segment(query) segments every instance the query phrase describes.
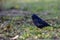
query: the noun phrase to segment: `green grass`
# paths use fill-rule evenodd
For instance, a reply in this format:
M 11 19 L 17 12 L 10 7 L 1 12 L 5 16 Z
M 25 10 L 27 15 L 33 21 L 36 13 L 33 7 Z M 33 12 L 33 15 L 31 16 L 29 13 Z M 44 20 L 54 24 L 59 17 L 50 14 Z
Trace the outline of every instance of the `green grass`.
M 4 4 L 4 6 L 7 10 L 8 8 L 13 7 L 17 8 L 17 9 L 23 10 L 23 11 L 31 11 L 31 12 L 36 13 L 36 12 L 47 12 L 50 13 L 50 15 L 47 15 L 47 17 L 51 17 L 52 18 L 53 17 L 59 16 L 60 13 L 60 3 L 59 0 L 51 0 L 50 2 L 49 0 L 42 0 L 42 1 L 38 1 L 38 2 L 31 2 L 32 0 L 30 0 L 30 2 L 26 2 L 27 0 L 24 1 L 24 2 L 20 2 L 20 3 L 18 2 L 19 0 L 18 1 L 15 1 L 15 0 L 14 1 L 10 1 L 10 2 L 6 1 L 6 3 Z M 45 15 L 44 17 L 46 17 Z M 39 13 L 40 14 L 40 13 Z M 40 16 L 41 16 L 41 15 Z M 42 15 L 43 16 L 43 15 Z M 53 15 L 53 16 L 52 15 Z
M 42 29 L 37 28 L 35 25 L 31 25 L 32 24 L 26 23 L 28 20 L 26 19 L 26 21 L 24 23 L 21 23 L 21 25 L 16 25 L 16 24 L 14 24 L 13 20 L 24 19 L 24 17 L 13 17 L 11 21 L 12 23 L 11 24 L 13 25 L 13 28 L 12 29 L 15 29 L 17 31 L 14 33 L 14 31 L 11 30 L 11 33 L 8 34 L 11 35 L 15 34 L 15 35 L 18 34 L 20 32 L 22 34 L 19 36 L 18 40 L 24 40 L 31 38 L 34 40 L 34 39 L 41 39 L 41 38 L 45 38 L 45 39 L 60 38 L 60 26 L 59 26 L 60 25 L 60 0 L 40 0 L 39 2 L 33 2 L 34 0 L 33 1 L 31 0 L 30 2 L 27 1 L 28 0 L 24 1 L 23 3 L 21 2 L 19 3 L 19 2 L 17 2 L 16 3 L 12 1 L 10 2 L 7 1 L 6 4 L 4 4 L 4 6 L 7 10 L 9 8 L 12 7 L 12 6 L 18 9 L 23 10 L 23 11 L 30 11 L 33 12 L 31 13 L 32 14 L 32 13 L 37 13 L 39 15 L 39 17 L 43 18 L 43 19 L 58 19 L 54 21 L 58 21 L 58 23 L 57 22 L 55 23 L 56 25 L 54 29 L 53 26 L 52 27 L 51 26 L 48 26 L 48 27 Z M 43 13 L 44 13 L 46 12 L 50 14 L 45 15 Z M 9 18 L 8 16 L 7 18 Z M 30 17 L 31 17 L 31 14 Z M 4 34 L 7 35 L 5 34 L 6 32 Z M 32 1 L 32 2 L 31 2 Z M 13 3 L 14 3 L 14 4 Z M 27 15 L 28 16 L 28 15 Z M 30 19 L 30 18 L 29 18 Z M 23 20 L 22 20 L 23 21 Z M 59 25 L 58 25 L 59 24 Z

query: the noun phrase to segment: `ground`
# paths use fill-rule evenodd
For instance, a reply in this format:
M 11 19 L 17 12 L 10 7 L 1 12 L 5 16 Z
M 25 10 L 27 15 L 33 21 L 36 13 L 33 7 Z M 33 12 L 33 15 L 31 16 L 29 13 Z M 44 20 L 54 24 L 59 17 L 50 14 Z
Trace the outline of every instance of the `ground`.
M 0 12 L 4 14 L 4 13 L 7 13 L 7 15 L 6 16 L 3 16 L 4 19 L 3 19 L 3 22 L 0 25 L 4 24 L 5 25 L 5 27 L 2 26 L 4 28 L 0 30 L 1 35 L 5 35 L 3 37 L 6 37 L 7 38 L 8 37 L 8 38 L 11 38 L 14 37 L 14 36 L 19 35 L 19 37 L 17 38 L 17 40 L 58 39 L 60 38 L 60 31 L 59 30 L 60 30 L 60 28 L 55 26 L 49 26 L 42 29 L 37 28 L 33 23 L 31 19 L 31 16 L 32 14 L 30 14 L 31 12 L 28 12 L 28 11 L 23 11 L 23 14 L 22 14 L 22 11 L 17 11 L 17 10 L 14 10 L 14 11 L 13 10 L 10 10 L 10 11 L 3 11 L 3 12 Z M 45 21 L 47 21 L 48 23 L 52 21 L 52 23 L 49 23 L 53 25 L 53 22 L 56 22 L 57 21 L 57 19 L 46 19 L 44 18 Z M 8 24 L 11 24 L 9 26 L 11 26 L 11 29 L 9 31 L 5 31 L 8 30 L 7 27 Z M 15 14 L 19 14 L 19 16 L 15 16 L 13 13 L 15 13 Z M 14 16 L 11 16 L 11 15 L 7 16 L 8 14 L 13 14 Z M 26 15 L 24 15 L 25 12 L 26 12 Z M 5 21 L 7 22 L 4 24 Z M 28 15 L 27 13 L 29 13 Z M 5 24 L 7 24 L 6 26 Z M 55 21 L 52 20 L 55 20 Z M 10 22 L 7 21 L 10 21 Z M 9 23 L 7 24 L 7 23 Z M 8 40 L 6 39 L 6 40 Z M 14 11 L 15 11 L 15 12 Z M 20 13 L 19 13 L 20 12 Z M 37 13 L 38 14 L 38 13 Z M 45 14 L 46 15 L 46 14 Z M 28 16 L 29 15 L 29 16 Z M 27 17 L 27 18 L 26 17 Z M 8 19 L 8 20 L 7 19 Z M 55 25 L 55 24 L 54 25 Z M 57 25 L 57 24 L 56 24 Z M 10 31 L 10 32 L 9 31 Z
M 40 40 L 40 39 L 44 39 L 44 40 L 54 40 L 54 39 L 58 39 L 59 40 L 60 37 L 60 1 L 59 0 L 51 0 L 49 1 L 49 0 L 45 0 L 43 1 L 43 0 L 40 1 L 37 1 L 37 2 L 32 2 L 31 1 L 29 2 L 28 1 L 17 5 L 17 4 L 10 4 L 10 2 L 7 1 L 7 3 L 6 4 L 4 4 L 4 7 L 5 9 L 2 12 L 0 12 L 0 17 L 1 15 L 5 17 L 2 17 L 0 18 L 0 35 L 2 35 L 0 38 L 5 40 L 5 39 L 8 40 L 8 39 L 14 38 L 15 36 L 18 35 L 17 40 Z M 42 29 L 41 29 L 38 28 L 33 23 L 31 19 L 31 16 L 33 13 L 36 14 L 44 20 L 49 23 L 51 26 L 49 26 Z M 13 7 L 17 9 L 10 9 L 10 7 Z M 14 3 L 17 1 L 14 1 Z M 7 39 L 7 38 L 9 38 Z M 13 2 L 12 3 L 13 3 Z M 8 3 L 9 3 L 9 4 Z M 13 6 L 12 5 L 13 5 Z M 4 16 L 5 15 L 5 16 Z

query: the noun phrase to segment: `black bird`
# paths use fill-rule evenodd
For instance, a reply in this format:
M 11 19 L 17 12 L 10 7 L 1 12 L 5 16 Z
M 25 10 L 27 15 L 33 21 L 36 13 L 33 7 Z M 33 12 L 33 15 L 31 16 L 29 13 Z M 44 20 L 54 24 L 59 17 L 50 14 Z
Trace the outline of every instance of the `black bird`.
M 35 14 L 32 14 L 32 20 L 34 24 L 35 25 L 39 28 L 43 28 L 51 25 L 49 25 L 49 24 L 40 18 Z

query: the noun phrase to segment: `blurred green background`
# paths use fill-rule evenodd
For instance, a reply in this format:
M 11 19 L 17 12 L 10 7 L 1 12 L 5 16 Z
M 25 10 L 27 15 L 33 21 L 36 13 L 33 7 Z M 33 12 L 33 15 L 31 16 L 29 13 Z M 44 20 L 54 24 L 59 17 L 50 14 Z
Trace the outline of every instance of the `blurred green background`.
M 11 28 L 16 30 L 16 32 L 11 30 L 12 31 L 8 34 L 10 35 L 14 35 L 12 34 L 17 35 L 19 32 L 20 34 L 18 35 L 20 35 L 18 39 L 16 40 L 38 40 L 42 39 L 47 40 L 45 39 L 51 40 L 56 39 L 54 38 L 59 39 L 60 37 L 60 0 L 3 0 L 2 3 L 3 1 L 2 5 L 2 9 L 5 10 L 10 10 L 11 6 L 12 7 L 16 8 L 16 10 L 20 10 L 24 12 L 24 11 L 29 12 L 31 12 L 31 15 L 27 15 L 23 16 L 12 17 L 11 23 L 9 24 L 12 24 L 13 28 Z M 31 21 L 31 16 L 34 12 L 35 13 L 40 17 L 45 20 L 50 24 L 52 24 L 52 26 L 50 27 L 48 27 L 41 29 L 38 28 L 34 25 L 33 24 Z M 20 21 L 21 22 L 20 25 L 15 24 L 16 20 L 21 20 Z M 7 35 L 6 32 L 2 32 L 6 35 Z M 10 17 L 6 17 L 3 19 L 8 18 Z M 27 18 L 26 19 L 26 17 L 27 17 Z M 15 20 L 15 21 L 14 22 L 14 20 Z M 25 22 L 22 22 L 23 21 Z M 56 28 L 53 28 L 54 27 Z M 15 33 L 14 34 L 14 32 L 15 32 Z M 18 22 L 19 22 L 19 21 L 18 21 Z

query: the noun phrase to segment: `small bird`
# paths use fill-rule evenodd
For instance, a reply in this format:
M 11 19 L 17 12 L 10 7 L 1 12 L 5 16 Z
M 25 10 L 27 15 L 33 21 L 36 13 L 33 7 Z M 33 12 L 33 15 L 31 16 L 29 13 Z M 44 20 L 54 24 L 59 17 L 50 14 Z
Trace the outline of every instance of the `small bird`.
M 49 25 L 49 24 L 40 18 L 35 14 L 32 14 L 32 20 L 34 24 L 35 25 L 39 28 L 43 28 L 51 25 Z

